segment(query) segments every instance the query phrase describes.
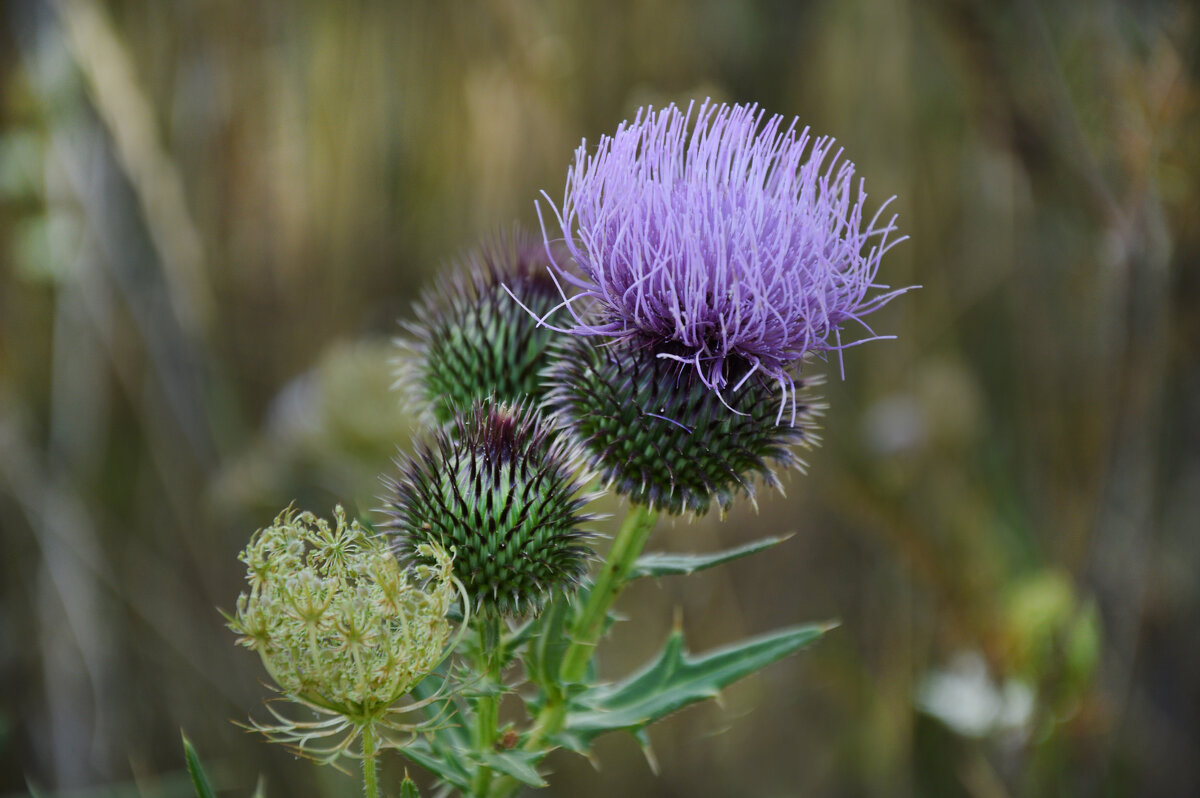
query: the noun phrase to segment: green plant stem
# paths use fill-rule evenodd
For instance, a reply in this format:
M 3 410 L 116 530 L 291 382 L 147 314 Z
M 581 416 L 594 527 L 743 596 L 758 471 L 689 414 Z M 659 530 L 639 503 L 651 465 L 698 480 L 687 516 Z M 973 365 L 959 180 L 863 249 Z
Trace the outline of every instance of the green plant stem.
M 582 682 L 593 656 L 596 645 L 605 630 L 608 612 L 624 585 L 630 571 L 643 550 L 658 517 L 658 512 L 641 505 L 634 505 L 624 521 L 614 541 L 608 557 L 572 626 L 571 642 L 565 654 L 561 668 L 561 678 L 564 685 Z
M 524 748 L 529 751 L 541 750 L 547 738 L 560 730 L 565 720 L 567 707 L 564 698 L 559 698 L 555 700 L 549 700 L 538 715 L 528 737 Z
M 477 622 L 479 633 L 479 650 L 476 665 L 483 678 L 482 687 L 483 692 L 475 701 L 475 715 L 472 727 L 473 746 L 481 755 L 493 751 L 498 729 L 499 692 L 501 664 L 498 657 L 501 638 L 500 620 L 498 616 L 486 617 L 479 616 Z M 472 783 L 471 795 L 483 797 L 489 795 L 493 774 L 491 769 L 483 765 L 478 765 Z
M 379 798 L 377 780 L 377 765 L 376 761 L 377 747 L 373 722 L 367 722 L 362 728 L 362 763 L 364 792 L 365 798 Z
M 585 676 L 599 640 L 606 628 L 608 612 L 623 588 L 632 567 L 642 552 L 658 518 L 658 512 L 641 505 L 634 505 L 624 520 L 605 561 L 582 607 L 578 612 L 571 627 L 571 639 L 560 670 L 560 679 L 563 686 L 580 682 Z M 567 691 L 563 689 L 547 698 L 530 731 L 523 746 L 526 751 L 543 751 L 547 739 L 562 729 L 567 713 L 566 699 Z M 505 776 L 495 781 L 488 795 L 492 798 L 506 798 L 514 793 L 520 786 L 513 778 Z

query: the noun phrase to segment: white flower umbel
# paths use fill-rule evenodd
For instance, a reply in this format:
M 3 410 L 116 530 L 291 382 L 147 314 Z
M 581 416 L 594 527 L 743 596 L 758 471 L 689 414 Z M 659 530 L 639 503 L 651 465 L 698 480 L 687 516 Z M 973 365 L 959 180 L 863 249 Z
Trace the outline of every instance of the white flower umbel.
M 240 635 L 238 643 L 256 651 L 284 698 L 316 712 L 322 719 L 298 722 L 269 707 L 275 722 L 250 724 L 272 740 L 290 745 L 296 753 L 332 765 L 342 756 L 362 758 L 369 795 L 374 778 L 374 756 L 381 747 L 401 747 L 432 722 L 404 723 L 404 714 L 443 698 L 439 695 L 419 701 L 401 701 L 452 651 L 450 612 L 465 592 L 453 575 L 453 553 L 431 545 L 423 553 L 425 564 L 402 570 L 382 538 L 363 529 L 356 521 L 348 523 L 340 505 L 335 510 L 335 524 L 289 508 L 280 514 L 271 526 L 256 533 L 239 558 L 246 564 L 250 591 L 239 596 L 236 613 L 228 618 L 230 628 Z M 357 753 L 350 748 L 359 738 L 363 741 Z

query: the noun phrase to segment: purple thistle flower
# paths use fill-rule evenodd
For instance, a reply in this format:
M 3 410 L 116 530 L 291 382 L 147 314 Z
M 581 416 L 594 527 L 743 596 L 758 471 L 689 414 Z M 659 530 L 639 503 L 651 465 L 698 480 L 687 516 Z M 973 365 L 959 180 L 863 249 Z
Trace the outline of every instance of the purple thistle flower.
M 692 123 L 692 108 L 642 109 L 588 156 L 585 141 L 576 151 L 561 205 L 551 204 L 578 273 L 555 261 L 553 270 L 574 323 L 569 332 L 678 345 L 685 354 L 659 354 L 694 366 L 703 384 L 720 396 L 736 373 L 735 391 L 756 371 L 780 384 L 783 394 L 779 419 L 790 396 L 795 414 L 795 385 L 791 370 L 809 353 L 823 353 L 881 338 L 862 319 L 908 289 L 890 290 L 875 281 L 881 258 L 894 244 L 895 218 L 879 223 L 886 201 L 865 225 L 863 182 L 854 183 L 854 167 L 828 137 L 815 138 L 777 115 L 769 118 L 756 106 L 713 104 L 705 100 Z M 843 339 L 844 324 L 860 324 L 868 337 L 850 342 Z M 551 238 L 538 207 L 548 251 Z M 562 282 L 579 290 L 568 298 Z M 731 367 L 742 360 L 750 370 Z M 579 302 L 599 313 L 574 307 Z

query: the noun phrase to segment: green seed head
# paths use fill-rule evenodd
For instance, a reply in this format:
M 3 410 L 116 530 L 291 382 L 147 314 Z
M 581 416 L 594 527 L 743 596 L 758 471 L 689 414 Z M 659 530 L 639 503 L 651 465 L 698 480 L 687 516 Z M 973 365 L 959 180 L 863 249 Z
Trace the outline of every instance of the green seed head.
M 419 444 L 412 456 L 396 461 L 402 473 L 398 480 L 385 480 L 389 488 L 387 530 L 395 537 L 399 557 L 425 563 L 424 547 L 430 544 L 455 548 L 454 571 L 479 611 L 514 615 L 536 610 L 554 594 L 574 591 L 593 552 L 584 542 L 591 535 L 578 527 L 592 518 L 581 511 L 591 496 L 580 495 L 584 483 L 576 478 L 577 450 L 525 403 L 513 406 L 476 403 L 450 425 L 438 431 L 432 444 Z
M 678 515 L 686 511 L 702 516 L 715 501 L 723 513 L 740 491 L 753 499 L 755 474 L 780 487 L 772 466 L 804 467 L 793 451 L 794 445 L 810 446 L 816 441 L 813 420 L 819 408 L 803 390 L 814 382 L 797 380 L 796 417 L 780 417 L 780 387 L 751 372 L 749 365 L 730 357 L 725 364 L 730 389 L 719 395 L 699 380 L 696 369 L 678 359 L 684 354 L 664 345 L 634 340 L 597 346 L 591 338 L 577 337 L 564 341 L 555 366 L 548 373 L 547 407 L 580 442 L 591 465 L 604 481 L 635 502 Z
M 444 655 L 450 633 L 449 613 L 460 595 L 452 575 L 452 554 L 431 544 L 422 548 L 421 565 L 414 571 L 402 570 L 383 537 L 369 533 L 356 522 L 347 523 L 342 507 L 335 508 L 335 524 L 288 508 L 269 527 L 257 532 L 239 558 L 246 564 L 249 592 L 239 595 L 236 613 L 228 618 L 230 628 L 240 635 L 238 643 L 256 651 L 283 694 L 312 708 L 342 716 L 356 725 L 381 719 L 395 703 L 436 667 Z M 271 735 L 278 729 L 263 727 Z
M 462 267 L 418 300 L 415 322 L 405 324 L 409 337 L 396 340 L 402 354 L 397 363 L 397 385 L 438 424 L 446 423 L 475 400 L 491 397 L 499 401 L 518 401 L 526 397 L 539 399 L 543 390 L 540 373 L 545 364 L 545 353 L 554 333 L 515 301 L 514 296 L 539 318 L 548 315 L 562 300 L 547 270 L 546 248 L 541 241 L 517 233 L 468 256 Z

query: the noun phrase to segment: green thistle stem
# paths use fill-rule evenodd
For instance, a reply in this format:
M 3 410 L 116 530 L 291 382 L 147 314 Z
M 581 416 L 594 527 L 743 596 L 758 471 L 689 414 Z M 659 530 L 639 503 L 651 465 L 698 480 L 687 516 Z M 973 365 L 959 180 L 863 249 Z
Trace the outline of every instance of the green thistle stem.
M 627 577 L 635 562 L 642 552 L 658 517 L 658 512 L 643 505 L 634 505 L 620 528 L 606 561 L 572 627 L 571 642 L 562 662 L 561 677 L 563 684 L 578 683 L 583 679 L 597 643 L 605 629 L 608 611 L 623 588 Z
M 502 666 L 497 656 L 501 639 L 500 618 L 494 614 L 478 616 L 479 644 L 477 666 L 484 679 L 482 686 L 483 692 L 476 700 L 473 729 L 473 743 L 477 753 L 486 754 L 492 751 L 496 740 L 498 725 L 500 671 Z M 471 795 L 483 797 L 488 796 L 493 774 L 490 768 L 479 764 L 472 782 Z
M 541 750 L 547 737 L 555 733 L 561 729 L 566 717 L 566 702 L 560 698 L 548 701 L 538 716 L 531 730 L 524 748 L 530 751 Z M 507 795 L 509 792 L 502 792 L 501 795 Z
M 630 571 L 643 550 L 658 518 L 658 512 L 641 505 L 634 505 L 622 524 L 606 560 L 572 626 L 571 640 L 560 671 L 560 679 L 563 684 L 577 683 L 584 678 L 597 644 L 605 629 L 608 611 L 623 588 Z M 526 751 L 542 751 L 548 738 L 561 730 L 566 718 L 565 690 L 548 698 L 536 719 L 523 746 Z M 506 776 L 496 780 L 489 794 L 493 798 L 507 798 L 521 786 L 513 779 Z
M 364 792 L 365 798 L 379 798 L 377 779 L 376 755 L 378 750 L 375 736 L 374 721 L 369 721 L 362 727 L 362 761 Z

